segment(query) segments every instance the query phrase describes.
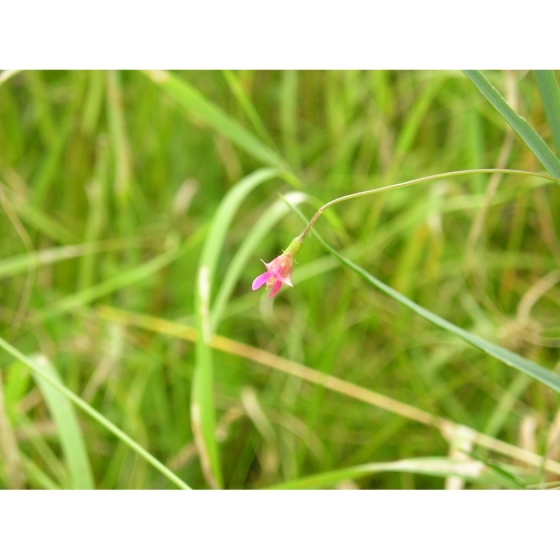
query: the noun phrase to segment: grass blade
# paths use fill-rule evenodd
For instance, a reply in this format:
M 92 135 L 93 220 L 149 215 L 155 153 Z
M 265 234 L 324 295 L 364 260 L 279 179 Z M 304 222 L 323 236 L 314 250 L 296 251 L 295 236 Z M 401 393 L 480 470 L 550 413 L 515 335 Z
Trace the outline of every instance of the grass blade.
M 206 98 L 195 88 L 186 82 L 165 71 L 151 71 L 146 74 L 155 84 L 167 93 L 183 107 L 199 115 L 216 131 L 228 137 L 231 141 L 266 165 L 284 168 L 287 166 L 281 157 L 253 134 L 240 125 L 230 117 L 220 108 Z
M 191 408 L 192 425 L 206 480 L 213 487 L 222 487 L 223 483 L 217 443 L 215 439 L 215 417 L 213 397 L 213 375 L 212 352 L 210 345 L 212 334 L 210 307 L 212 284 L 219 256 L 230 224 L 238 207 L 246 196 L 255 188 L 264 182 L 282 174 L 278 169 L 261 169 L 244 178 L 231 189 L 221 203 L 214 218 L 201 255 L 198 271 L 198 279 L 194 306 L 199 336 L 196 345 L 196 361 L 192 387 Z
M 32 374 L 44 398 L 57 430 L 65 460 L 72 482 L 73 489 L 91 489 L 95 488 L 91 467 L 83 438 L 75 412 L 70 402 L 64 396 L 41 377 L 35 374 L 32 369 Z M 41 355 L 29 356 L 30 361 L 43 371 L 47 375 L 62 385 L 62 380 L 59 374 L 45 356 Z
M 107 107 L 110 135 L 114 160 L 114 193 L 117 205 L 120 211 L 118 218 L 120 222 L 121 234 L 125 233 L 128 209 L 132 194 L 132 170 L 130 150 L 127 136 L 121 88 L 119 72 L 113 70 L 108 72 L 106 76 L 107 86 Z
M 219 335 L 214 335 L 211 342 L 212 349 L 238 356 L 253 362 L 321 386 L 335 392 L 393 413 L 413 421 L 438 428 L 447 440 L 457 430 L 466 428 L 444 418 L 436 416 L 415 407 L 349 382 L 262 350 Z M 134 313 L 120 309 L 100 305 L 97 309 L 100 317 L 104 320 L 135 327 L 194 342 L 198 339 L 198 331 L 192 327 L 151 316 Z M 475 444 L 538 468 L 544 467 L 548 472 L 560 475 L 560 464 L 528 451 L 468 428 L 472 440 Z
M 282 137 L 284 152 L 289 162 L 293 165 L 295 169 L 299 169 L 300 165 L 300 147 L 298 144 L 297 133 L 298 83 L 299 78 L 297 70 L 287 70 L 283 74 L 280 96 L 280 121 L 282 132 Z
M 7 410 L 4 392 L 4 384 L 2 376 L 2 372 L 0 369 L 0 451 L 3 455 L 6 481 L 9 488 L 15 489 L 24 488 L 25 480 L 22 470 L 20 452 L 14 432 Z
M 38 316 L 43 320 L 48 319 L 84 306 L 88 303 L 130 285 L 150 278 L 159 270 L 167 266 L 192 249 L 206 236 L 206 228 L 201 228 L 184 242 L 182 246 L 176 246 L 161 254 L 151 260 L 100 283 L 65 297 L 56 302 L 50 307 L 41 312 Z
M 356 272 L 370 284 L 376 287 L 397 301 L 432 323 L 457 336 L 486 353 L 496 358 L 506 364 L 526 374 L 556 391 L 560 393 L 560 375 L 512 352 L 470 333 L 422 307 L 395 290 L 391 288 L 339 253 L 326 242 L 316 231 L 312 230 L 315 236 L 324 247 L 343 264 Z M 291 207 L 307 224 L 307 219 L 297 207 Z
M 77 245 L 69 245 L 62 247 L 55 247 L 38 251 L 8 257 L 0 260 L 0 279 L 13 276 L 19 274 L 44 266 L 68 259 L 72 259 L 105 251 L 110 251 L 119 250 L 131 246 L 139 246 L 138 242 L 128 244 L 118 240 L 113 241 L 109 240 Z
M 344 480 L 355 479 L 376 473 L 389 472 L 405 472 L 440 477 L 456 476 L 473 481 L 478 481 L 488 469 L 484 464 L 478 461 L 440 457 L 424 457 L 426 458 L 408 459 L 399 461 L 383 463 L 371 463 L 322 473 L 272 486 L 268 489 L 311 489 L 331 487 Z
M 79 237 L 70 230 L 60 223 L 60 221 L 51 217 L 39 207 L 26 200 L 14 198 L 12 202 L 15 210 L 20 218 L 30 226 L 50 239 L 57 241 L 63 244 L 72 244 L 79 242 Z
M 510 107 L 505 100 L 499 93 L 479 71 L 464 71 L 465 75 L 469 78 L 485 97 L 500 113 L 503 117 L 517 133 L 552 176 L 560 179 L 560 161 L 544 141 L 531 126 Z
M 30 484 L 36 486 L 40 489 L 58 490 L 62 489 L 51 478 L 30 459 L 24 455 L 22 455 L 22 464 Z
M 172 482 L 182 489 L 190 489 L 190 487 L 180 479 L 152 455 L 128 436 L 111 422 L 53 377 L 49 371 L 45 370 L 42 366 L 20 352 L 6 341 L 0 337 L 0 346 L 16 359 L 25 364 L 40 378 L 70 400 L 132 449 L 158 470 Z
M 560 153 L 560 94 L 555 76 L 553 70 L 539 70 L 534 72 L 541 99 L 543 103 L 544 108 L 548 123 L 551 130 L 557 153 Z
M 271 146 L 275 147 L 274 141 L 267 130 L 258 113 L 248 96 L 246 95 L 240 82 L 233 70 L 223 70 L 222 72 L 226 80 L 237 100 L 250 120 L 254 128 L 259 134 L 263 140 Z
M 185 252 L 185 248 L 175 247 L 151 260 L 106 281 L 85 289 L 63 298 L 39 314 L 40 320 L 50 319 L 59 315 L 81 307 L 92 301 L 137 282 L 144 280 L 153 276 L 157 271 L 171 263 L 178 258 L 181 254 Z

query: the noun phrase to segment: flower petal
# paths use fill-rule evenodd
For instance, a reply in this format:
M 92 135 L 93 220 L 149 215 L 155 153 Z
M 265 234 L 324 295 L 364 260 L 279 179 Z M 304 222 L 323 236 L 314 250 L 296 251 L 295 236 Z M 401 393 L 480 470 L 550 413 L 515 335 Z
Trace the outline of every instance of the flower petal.
M 267 297 L 271 298 L 275 296 L 277 294 L 280 289 L 282 285 L 282 282 L 280 281 L 276 281 L 273 287 L 269 293 L 269 296 Z
M 271 272 L 267 271 L 259 276 L 253 281 L 252 286 L 252 290 L 256 290 L 258 289 L 267 282 L 272 275 Z
M 293 285 L 291 281 L 291 275 L 290 275 L 286 277 L 281 281 L 287 285 L 291 287 L 293 287 Z

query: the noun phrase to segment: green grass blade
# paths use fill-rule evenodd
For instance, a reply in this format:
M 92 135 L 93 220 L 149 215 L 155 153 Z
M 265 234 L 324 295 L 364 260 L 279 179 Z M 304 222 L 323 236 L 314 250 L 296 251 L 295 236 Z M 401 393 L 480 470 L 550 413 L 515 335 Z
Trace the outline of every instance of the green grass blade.
M 141 265 L 116 276 L 106 281 L 63 298 L 39 314 L 40 320 L 50 319 L 59 315 L 81 307 L 93 301 L 132 284 L 144 280 L 153 276 L 157 271 L 173 262 L 185 251 L 176 247 Z
M 488 419 L 485 427 L 482 433 L 495 437 L 497 436 L 504 425 L 511 411 L 524 392 L 532 381 L 531 379 L 524 375 L 518 374 L 504 392 L 491 415 Z
M 315 236 L 324 247 L 342 263 L 359 274 L 367 282 L 381 290 L 395 300 L 404 305 L 422 317 L 447 331 L 461 338 L 470 344 L 510 366 L 526 374 L 556 391 L 560 393 L 560 375 L 512 352 L 470 333 L 422 307 L 395 290 L 391 288 L 351 261 L 340 254 L 325 241 L 316 231 L 312 230 Z M 296 208 L 292 206 L 293 210 L 308 224 L 307 218 Z
M 62 488 L 72 488 L 72 481 L 67 466 L 54 452 L 46 441 L 46 437 L 41 433 L 36 424 L 25 414 L 15 414 L 15 422 L 20 432 L 25 435 L 26 439 L 33 449 L 33 457 L 41 460 L 42 468 L 45 473 L 50 472 L 55 478 L 57 484 Z M 28 369 L 25 364 L 16 361 L 13 365 L 21 366 Z
M 80 257 L 105 251 L 119 250 L 127 247 L 127 245 L 121 241 L 116 240 L 114 241 L 102 241 L 77 245 L 70 245 L 62 247 L 55 247 L 39 251 L 12 256 L 0 260 L 0 279 L 24 273 L 33 269 L 66 260 Z
M 270 489 L 314 489 L 334 486 L 345 480 L 353 480 L 377 473 L 390 472 L 405 472 L 440 477 L 457 476 L 472 481 L 478 481 L 488 468 L 482 463 L 477 461 L 456 459 L 441 457 L 424 457 L 426 458 L 408 459 L 399 461 L 382 463 L 371 463 L 322 473 L 272 486 Z
M 14 207 L 19 217 L 30 226 L 50 239 L 65 244 L 73 244 L 79 242 L 79 237 L 73 232 L 64 226 L 57 220 L 51 217 L 40 208 L 27 201 L 22 201 L 14 200 Z
M 401 161 L 410 150 L 417 136 L 423 121 L 433 101 L 445 78 L 445 73 L 440 73 L 435 75 L 429 82 L 415 104 L 407 113 L 404 125 L 399 135 L 395 150 L 396 160 Z
M 111 70 L 106 73 L 107 93 L 107 107 L 110 135 L 114 161 L 114 193 L 117 204 L 120 211 L 118 217 L 122 235 L 126 226 L 127 214 L 132 194 L 132 170 L 130 150 L 127 136 L 121 88 L 121 77 L 117 71 Z
M 186 240 L 182 247 L 175 247 L 149 261 L 131 269 L 106 281 L 63 298 L 42 312 L 38 315 L 42 320 L 51 318 L 78 308 L 118 290 L 151 277 L 159 270 L 165 267 L 195 247 L 205 237 L 207 228 L 203 227 Z
M 62 488 L 54 482 L 51 478 L 30 459 L 24 455 L 22 455 L 22 462 L 25 473 L 32 487 L 35 486 L 41 489 L 59 490 Z
M 104 89 L 105 77 L 104 71 L 98 70 L 88 72 L 88 81 L 87 90 L 84 102 L 84 107 L 82 115 L 81 126 L 82 131 L 89 136 L 94 136 L 101 112 L 105 93 Z
M 43 396 L 56 427 L 66 464 L 71 477 L 73 489 L 91 489 L 95 487 L 90 463 L 85 444 L 75 412 L 70 402 L 64 396 L 41 377 L 33 373 L 34 378 Z M 62 380 L 59 374 L 45 356 L 41 355 L 29 356 L 30 361 L 53 379 L 62 385 Z
M 212 328 L 213 332 L 216 332 L 223 312 L 237 281 L 244 269 L 248 261 L 253 254 L 263 238 L 267 235 L 274 226 L 289 210 L 286 205 L 282 200 L 278 200 L 266 211 L 265 211 L 247 234 L 245 239 L 230 263 L 226 274 L 221 282 L 219 291 L 217 295 L 211 312 Z M 283 198 L 289 200 L 292 204 L 297 205 L 308 199 L 307 195 L 297 191 L 286 194 Z
M 226 80 L 237 100 L 250 120 L 254 128 L 259 134 L 263 140 L 273 147 L 275 147 L 274 141 L 267 130 L 258 113 L 248 96 L 245 93 L 241 85 L 234 72 L 230 70 L 223 70 L 223 74 Z
M 142 457 L 159 471 L 172 482 L 182 489 L 190 489 L 190 487 L 180 479 L 163 464 L 126 434 L 118 428 L 111 422 L 53 377 L 49 371 L 45 370 L 42 366 L 20 352 L 6 341 L 0 337 L 0 346 L 13 357 L 25 364 L 41 379 L 54 388 L 84 411 L 91 417 L 108 430 Z
M 199 335 L 196 345 L 196 361 L 192 387 L 191 414 L 193 430 L 200 455 L 205 478 L 210 485 L 218 488 L 223 486 L 223 480 L 219 458 L 218 446 L 215 437 L 215 416 L 213 396 L 213 370 L 212 351 L 209 345 L 213 333 L 210 314 L 210 303 L 213 281 L 218 261 L 228 229 L 239 206 L 245 197 L 255 188 L 268 180 L 279 176 L 281 171 L 273 169 L 261 169 L 244 178 L 231 188 L 221 203 L 215 215 L 202 252 L 198 269 L 194 308 L 196 315 L 196 322 Z
M 280 155 L 266 145 L 257 137 L 235 121 L 220 108 L 206 98 L 194 87 L 170 73 L 162 71 L 151 71 L 146 74 L 154 83 L 178 102 L 181 106 L 203 118 L 214 130 L 228 137 L 231 141 L 266 165 L 285 168 L 286 164 Z
M 284 152 L 289 162 L 293 165 L 295 169 L 299 169 L 300 165 L 300 156 L 301 150 L 297 140 L 298 122 L 297 116 L 298 100 L 298 82 L 299 78 L 297 70 L 288 70 L 283 73 L 282 82 L 280 93 L 280 121 L 282 132 L 282 137 Z
M 91 243 L 101 240 L 104 227 L 109 222 L 107 198 L 108 174 L 108 145 L 103 139 L 97 142 L 97 158 L 95 172 L 87 187 L 88 201 L 88 208 L 83 241 Z M 79 290 L 88 288 L 93 284 L 95 259 L 94 254 L 90 253 L 85 255 L 81 260 L 78 276 L 78 280 L 77 285 Z
M 560 161 L 544 141 L 531 126 L 510 107 L 505 100 L 499 93 L 479 71 L 463 71 L 466 75 L 474 84 L 484 96 L 500 113 L 503 117 L 517 133 L 552 176 L 560 179 Z
M 75 110 L 68 114 L 68 115 L 59 128 L 55 139 L 41 164 L 37 170 L 35 175 L 30 182 L 33 188 L 33 204 L 38 208 L 43 207 L 50 189 L 53 184 L 56 172 L 59 167 L 64 154 L 64 150 L 70 139 L 75 117 Z
M 0 369 L 0 451 L 3 457 L 3 467 L 1 475 L 5 476 L 6 484 L 8 488 L 17 489 L 23 488 L 25 483 L 25 478 L 22 470 L 21 461 L 21 455 L 15 434 L 7 410 L 2 371 Z
M 560 94 L 554 71 L 549 70 L 534 71 L 537 84 L 549 126 L 551 130 L 557 153 L 560 154 Z

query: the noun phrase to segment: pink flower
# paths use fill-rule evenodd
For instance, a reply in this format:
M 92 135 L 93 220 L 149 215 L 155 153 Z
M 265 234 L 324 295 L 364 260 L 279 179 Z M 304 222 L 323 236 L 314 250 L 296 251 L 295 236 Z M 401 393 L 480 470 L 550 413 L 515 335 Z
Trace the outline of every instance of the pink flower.
M 283 284 L 293 287 L 291 280 L 291 276 L 293 268 L 293 256 L 286 253 L 278 257 L 268 264 L 261 260 L 268 270 L 256 278 L 252 284 L 252 289 L 256 290 L 265 284 L 267 290 L 272 288 L 269 294 L 269 298 L 274 297 L 278 292 Z
M 274 297 L 278 292 L 284 283 L 292 288 L 291 277 L 295 256 L 302 246 L 302 241 L 299 236 L 293 240 L 283 254 L 277 257 L 268 264 L 261 260 L 268 270 L 256 278 L 252 284 L 252 289 L 256 290 L 266 284 L 266 290 L 270 289 L 269 298 Z

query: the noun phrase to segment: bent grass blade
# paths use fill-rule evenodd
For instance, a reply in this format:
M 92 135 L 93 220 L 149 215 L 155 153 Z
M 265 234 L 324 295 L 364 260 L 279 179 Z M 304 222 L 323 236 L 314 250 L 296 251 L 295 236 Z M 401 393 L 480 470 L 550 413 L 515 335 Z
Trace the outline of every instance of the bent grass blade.
M 93 489 L 95 486 L 91 467 L 84 440 L 75 411 L 67 398 L 53 387 L 32 369 L 32 375 L 43 396 L 56 427 L 65 460 L 72 482 L 74 489 Z M 28 358 L 35 366 L 60 384 L 63 383 L 59 373 L 44 355 L 33 355 Z
M 230 225 L 238 208 L 246 196 L 254 189 L 266 181 L 283 175 L 281 170 L 266 168 L 254 172 L 243 179 L 230 189 L 217 210 L 203 248 L 198 268 L 194 307 L 196 316 L 196 323 L 199 334 L 196 344 L 196 352 L 195 367 L 192 385 L 191 408 L 192 427 L 206 480 L 211 487 L 218 488 L 223 487 L 223 477 L 219 457 L 219 452 L 215 434 L 215 415 L 213 395 L 213 362 L 210 342 L 213 335 L 210 310 L 213 281 L 219 257 Z
M 450 439 L 456 430 L 469 430 L 469 436 L 475 444 L 535 467 L 543 466 L 548 472 L 560 475 L 560 464 L 556 462 L 487 435 L 476 431 L 397 400 L 333 376 L 240 342 L 215 334 L 211 340 L 211 347 L 217 350 L 244 358 L 250 361 L 324 387 L 331 391 L 335 392 L 379 408 L 421 424 L 437 428 L 446 439 Z M 114 322 L 147 330 L 193 342 L 198 339 L 198 331 L 192 327 L 151 316 L 144 315 L 106 306 L 99 306 L 96 311 L 103 320 Z
M 264 164 L 286 169 L 287 165 L 278 153 L 273 150 L 252 133 L 239 124 L 219 107 L 205 97 L 202 93 L 185 81 L 168 72 L 162 71 L 150 71 L 145 73 L 151 80 L 184 108 L 197 114 L 201 117 L 216 131 L 226 136 L 241 148 Z
M 184 489 L 191 489 L 188 485 L 178 477 L 152 455 L 116 426 L 57 380 L 47 371 L 30 358 L 24 355 L 2 338 L 0 338 L 0 347 L 21 362 L 25 364 L 41 379 L 59 392 L 103 426 L 147 461 L 178 487 Z
M 417 314 L 452 334 L 456 335 L 472 345 L 512 367 L 526 374 L 556 391 L 560 393 L 560 375 L 521 356 L 468 332 L 424 308 L 388 286 L 354 263 L 339 253 L 326 242 L 317 232 L 313 230 L 315 236 L 328 252 L 334 256 L 343 264 L 357 273 L 369 283 L 382 291 L 393 299 L 404 305 Z M 309 222 L 300 210 L 291 205 L 292 209 L 308 224 Z
M 502 477 L 497 477 L 486 465 L 481 462 L 468 459 L 466 460 L 441 457 L 423 457 L 425 458 L 406 459 L 394 462 L 366 464 L 322 473 L 303 478 L 290 481 L 268 487 L 267 489 L 314 489 L 334 486 L 342 481 L 358 479 L 372 474 L 386 472 L 405 472 L 445 478 L 452 476 L 474 482 L 497 483 L 507 487 L 513 487 Z

